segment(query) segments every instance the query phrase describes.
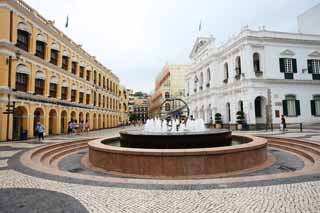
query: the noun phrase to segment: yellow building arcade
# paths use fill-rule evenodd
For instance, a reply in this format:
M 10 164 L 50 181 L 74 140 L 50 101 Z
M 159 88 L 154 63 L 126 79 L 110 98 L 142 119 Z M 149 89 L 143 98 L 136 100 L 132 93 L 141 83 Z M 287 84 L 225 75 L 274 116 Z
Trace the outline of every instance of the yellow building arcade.
M 121 91 L 119 87 L 119 79 L 112 72 L 97 61 L 94 57 L 90 55 L 53 25 L 54 23 L 45 19 L 34 10 L 21 0 L 0 0 L 0 130 L 0 141 L 26 139 L 34 136 L 35 124 L 39 121 L 44 125 L 46 134 L 61 134 L 67 132 L 68 122 L 72 119 L 79 122 L 87 120 L 91 129 L 96 129 L 117 127 L 125 117 L 123 113 L 123 104 L 120 100 Z

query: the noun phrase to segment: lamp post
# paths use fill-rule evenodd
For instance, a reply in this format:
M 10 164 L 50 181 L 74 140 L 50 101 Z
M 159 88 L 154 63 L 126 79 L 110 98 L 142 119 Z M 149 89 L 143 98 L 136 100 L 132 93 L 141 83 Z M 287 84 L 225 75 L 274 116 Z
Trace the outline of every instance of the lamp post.
M 14 118 L 15 108 L 15 102 L 12 102 L 13 104 L 11 105 L 11 95 L 12 94 L 8 93 L 8 104 L 6 105 L 7 109 L 6 110 L 3 114 L 7 114 L 7 127 L 6 140 L 9 141 L 9 132 L 10 118 L 10 114 L 14 114 L 13 115 Z M 21 54 L 19 50 L 18 49 L 15 53 L 15 59 L 14 58 L 10 55 L 7 61 L 8 67 L 8 87 L 10 91 L 11 89 L 11 84 L 12 62 L 15 60 L 17 61 L 21 59 L 20 58 Z M 13 139 L 13 133 L 14 127 L 13 125 L 12 136 L 12 141 Z M 14 121 L 13 124 L 14 126 Z

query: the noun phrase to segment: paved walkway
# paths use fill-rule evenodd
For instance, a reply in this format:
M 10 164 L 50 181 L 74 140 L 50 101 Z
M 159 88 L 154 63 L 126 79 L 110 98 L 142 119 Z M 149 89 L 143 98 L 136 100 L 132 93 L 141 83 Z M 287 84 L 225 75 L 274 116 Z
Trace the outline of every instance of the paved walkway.
M 320 212 L 320 181 L 314 181 L 299 183 L 237 188 L 192 190 L 168 190 L 141 188 L 131 189 L 127 187 L 109 187 L 70 183 L 45 179 L 23 174 L 8 165 L 8 161 L 16 156 L 16 154 L 27 149 L 41 145 L 34 140 L 29 140 L 31 141 L 0 143 L 0 212 L 113 212 L 138 212 L 138 213 L 149 212 L 247 212 Z M 46 138 L 45 143 L 49 143 L 62 141 L 79 140 L 104 136 L 113 136 L 118 134 L 119 129 L 94 131 L 88 135 L 78 136 L 56 136 Z M 281 137 L 286 137 L 305 138 L 316 141 L 320 141 L 320 132 L 316 131 L 306 131 L 302 132 L 289 130 L 291 131 L 285 133 L 277 132 L 270 133 L 262 132 L 249 132 L 253 134 L 272 134 Z

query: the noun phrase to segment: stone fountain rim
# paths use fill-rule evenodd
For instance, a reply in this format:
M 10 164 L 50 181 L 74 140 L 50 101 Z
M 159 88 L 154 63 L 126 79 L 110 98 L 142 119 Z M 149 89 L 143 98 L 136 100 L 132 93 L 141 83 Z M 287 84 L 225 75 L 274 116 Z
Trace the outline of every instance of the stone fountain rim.
M 108 152 L 127 155 L 141 155 L 146 156 L 150 155 L 155 156 L 164 156 L 199 155 L 216 155 L 234 153 L 241 152 L 258 149 L 267 146 L 267 139 L 262 138 L 258 137 L 238 134 L 237 135 L 233 135 L 233 137 L 242 137 L 248 138 L 251 140 L 250 142 L 238 145 L 218 147 L 209 148 L 177 149 L 149 149 L 135 148 L 119 147 L 103 144 L 102 142 L 106 140 L 111 140 L 119 137 L 112 138 L 108 137 L 102 138 L 92 141 L 88 143 L 89 148 L 97 151 Z

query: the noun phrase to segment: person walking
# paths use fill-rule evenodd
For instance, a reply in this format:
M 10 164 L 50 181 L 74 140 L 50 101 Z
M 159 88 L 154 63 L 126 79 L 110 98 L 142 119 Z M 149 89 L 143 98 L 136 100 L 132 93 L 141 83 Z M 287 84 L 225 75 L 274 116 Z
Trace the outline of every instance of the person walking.
M 280 129 L 284 132 L 286 131 L 286 121 L 284 115 L 283 116 L 282 114 L 281 119 Z
M 89 122 L 87 119 L 84 125 L 85 131 L 87 134 L 89 134 Z
M 36 130 L 38 137 L 39 141 L 41 141 L 41 139 L 44 140 L 44 131 L 45 129 L 43 125 L 38 121 L 36 126 Z

